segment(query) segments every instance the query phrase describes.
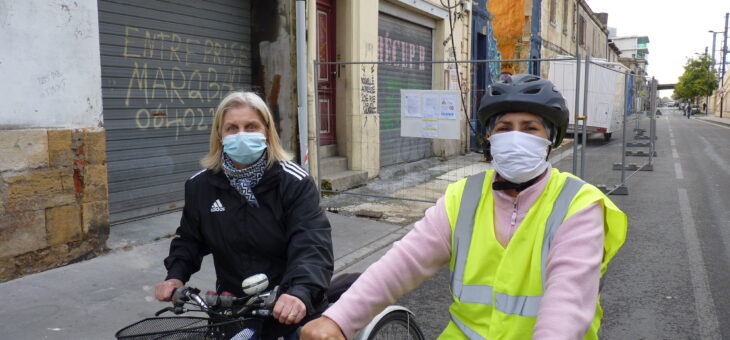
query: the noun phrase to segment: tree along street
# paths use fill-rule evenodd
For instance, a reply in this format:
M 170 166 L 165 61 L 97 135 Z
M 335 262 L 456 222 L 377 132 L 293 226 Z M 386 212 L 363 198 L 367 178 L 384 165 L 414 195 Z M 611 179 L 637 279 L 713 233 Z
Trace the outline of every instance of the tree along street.
M 730 323 L 720 321 L 730 319 L 730 297 L 727 293 L 730 271 L 730 186 L 730 127 L 717 125 L 695 118 L 689 120 L 677 110 L 661 108 L 664 114 L 657 119 L 657 157 L 653 159 L 654 170 L 637 172 L 627 180 L 629 196 L 609 196 L 629 217 L 629 229 L 626 243 L 609 267 L 602 291 L 604 318 L 601 335 L 602 339 L 713 339 L 730 338 Z M 438 274 L 398 301 L 413 311 L 427 338 L 435 338 L 448 322 L 450 297 L 448 286 L 449 268 L 443 268 Z M 588 142 L 585 179 L 597 184 L 616 184 L 621 172 L 610 169 L 613 164 L 621 160 L 621 133 L 608 143 L 596 138 Z M 571 171 L 572 159 L 565 159 L 555 165 L 561 170 Z M 626 157 L 629 163 L 645 164 L 648 157 Z M 634 142 L 633 121 L 628 126 L 627 142 Z M 648 131 L 648 120 L 644 118 L 638 123 Z M 626 148 L 637 151 L 642 148 Z

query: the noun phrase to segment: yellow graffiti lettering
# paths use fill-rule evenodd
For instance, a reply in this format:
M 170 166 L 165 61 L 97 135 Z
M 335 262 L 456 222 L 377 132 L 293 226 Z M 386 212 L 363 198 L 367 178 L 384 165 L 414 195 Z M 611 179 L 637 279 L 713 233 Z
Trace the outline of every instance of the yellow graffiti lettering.
M 195 113 L 193 109 L 192 108 L 188 108 L 184 111 L 182 123 L 183 123 L 183 128 L 187 131 L 191 130 L 195 124 Z M 189 117 L 190 119 L 190 125 L 187 124 L 188 120 Z
M 150 118 L 151 116 L 150 111 L 144 108 L 140 108 L 136 113 L 135 121 L 138 128 L 143 129 L 147 129 L 150 125 Z M 140 119 L 142 115 L 144 118 L 144 120 Z
M 164 52 L 165 50 L 164 45 L 166 38 L 170 38 L 170 35 L 163 32 L 158 33 L 154 35 L 155 40 L 159 40 L 160 42 L 159 47 L 159 51 L 160 55 L 159 59 L 162 60 L 164 59 Z
M 125 107 L 128 107 L 133 88 L 137 90 L 142 90 L 144 94 L 145 102 L 147 104 L 149 104 L 148 96 L 147 75 L 147 65 L 148 64 L 144 63 L 141 71 L 137 62 L 135 62 L 133 71 L 128 84 L 127 92 L 125 100 Z M 136 88 L 134 86 L 136 80 Z
M 183 123 L 179 116 L 177 107 L 174 111 L 175 115 L 175 119 L 170 119 L 169 114 L 168 115 L 166 123 L 166 127 L 174 126 L 176 130 L 176 135 L 175 133 L 176 141 L 179 137 L 180 125 Z
M 208 39 L 205 40 L 204 54 L 203 63 L 207 63 L 208 61 L 208 56 L 212 54 L 215 47 L 215 43 L 212 41 Z
M 154 38 L 149 31 L 145 31 L 145 36 L 144 45 L 143 56 L 147 58 L 150 58 L 154 56 L 155 43 Z
M 178 91 L 185 89 L 186 83 L 186 77 L 184 72 L 178 67 L 173 67 L 171 72 L 170 87 L 172 90 L 172 92 L 177 98 L 181 104 L 185 104 L 184 100 L 183 100 Z M 181 83 L 176 87 L 175 76 L 176 71 L 181 77 Z M 170 98 L 171 103 L 175 99 Z
M 169 94 L 167 85 L 165 79 L 164 72 L 163 72 L 161 67 L 157 67 L 157 69 L 154 81 L 152 85 L 152 100 L 156 99 L 156 90 L 159 89 L 163 89 L 164 91 L 164 98 L 169 98 Z
M 153 127 L 156 129 L 158 129 L 165 125 L 165 123 L 167 116 L 167 106 L 165 106 L 165 110 L 162 110 L 162 104 L 158 104 L 157 108 L 153 114 L 152 113 Z
M 195 69 L 192 73 L 189 79 L 188 86 L 188 99 L 200 99 L 201 103 L 204 103 L 204 99 L 201 94 L 202 84 L 202 77 L 199 70 Z M 194 78 L 197 78 L 197 85 L 198 83 L 197 89 L 193 89 L 192 83 Z
M 202 124 L 204 123 L 205 113 L 203 109 L 199 108 L 197 108 L 198 114 L 199 112 L 200 119 L 197 126 L 197 130 L 199 131 L 203 131 L 208 129 L 208 125 Z M 214 114 L 214 110 L 213 108 L 209 108 L 209 112 L 213 112 Z
M 236 46 L 239 44 L 235 42 L 231 44 L 230 47 L 231 58 L 228 64 L 232 65 L 236 65 L 237 63 L 237 59 Z
M 222 45 L 220 43 L 216 42 L 215 41 L 213 53 L 214 57 L 213 58 L 213 62 L 219 64 L 223 64 L 223 62 L 221 58 Z
M 136 58 L 141 56 L 138 54 L 133 54 L 128 52 L 128 47 L 131 45 L 132 41 L 130 38 L 130 34 L 128 33 L 133 30 L 138 32 L 140 30 L 137 28 L 129 26 L 125 26 L 125 31 L 124 46 L 123 57 L 126 58 L 132 57 Z
M 186 38 L 185 41 L 185 65 L 189 65 L 189 57 L 192 52 L 190 48 L 191 46 L 191 42 L 197 45 L 201 44 L 199 40 Z
M 182 40 L 180 36 L 177 34 L 173 33 L 172 36 L 172 42 L 170 46 L 170 54 L 169 61 L 173 61 L 173 57 L 175 58 L 177 62 L 181 62 L 180 58 L 177 53 L 180 49 L 180 45 L 182 44 Z
M 207 101 L 210 102 L 215 99 L 218 99 L 220 95 L 220 91 L 221 87 L 220 86 L 217 82 L 218 82 L 218 74 L 215 68 L 209 67 L 208 70 L 208 74 L 207 79 L 208 83 L 207 94 Z M 211 89 L 215 87 L 215 94 L 211 96 Z M 211 82 L 211 75 L 214 73 L 215 77 Z

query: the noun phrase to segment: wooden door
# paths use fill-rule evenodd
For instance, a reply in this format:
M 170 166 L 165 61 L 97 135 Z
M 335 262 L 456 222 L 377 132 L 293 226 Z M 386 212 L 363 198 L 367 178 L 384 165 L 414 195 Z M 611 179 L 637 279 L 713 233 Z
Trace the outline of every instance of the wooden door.
M 335 105 L 336 95 L 335 91 L 336 69 L 336 65 L 319 65 L 317 85 L 318 85 L 320 123 L 320 146 L 328 145 L 336 143 L 336 124 Z M 335 0 L 317 0 L 317 31 L 318 61 L 335 61 Z

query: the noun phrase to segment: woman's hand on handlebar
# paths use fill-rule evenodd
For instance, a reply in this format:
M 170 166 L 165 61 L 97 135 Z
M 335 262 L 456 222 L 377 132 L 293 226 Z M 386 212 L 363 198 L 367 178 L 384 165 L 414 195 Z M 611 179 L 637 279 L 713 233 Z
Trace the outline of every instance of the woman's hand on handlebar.
M 326 315 L 306 323 L 301 330 L 300 336 L 300 340 L 344 340 L 346 339 L 340 327 L 333 320 L 326 317 Z
M 273 311 L 273 317 L 279 321 L 280 323 L 289 325 L 298 323 L 306 316 L 307 312 L 306 307 L 300 299 L 294 296 L 287 294 L 282 294 L 276 301 Z
M 158 283 L 155 287 L 155 297 L 160 301 L 171 301 L 172 295 L 176 289 L 183 286 L 183 282 L 177 279 L 171 279 Z

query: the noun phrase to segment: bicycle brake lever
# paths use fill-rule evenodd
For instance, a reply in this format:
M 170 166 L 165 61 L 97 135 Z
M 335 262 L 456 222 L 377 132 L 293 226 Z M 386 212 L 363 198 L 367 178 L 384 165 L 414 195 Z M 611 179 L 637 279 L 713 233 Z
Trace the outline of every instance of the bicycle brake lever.
M 174 311 L 174 308 L 176 307 L 166 307 L 158 311 L 154 314 L 155 316 L 156 317 L 166 312 L 170 311 Z

